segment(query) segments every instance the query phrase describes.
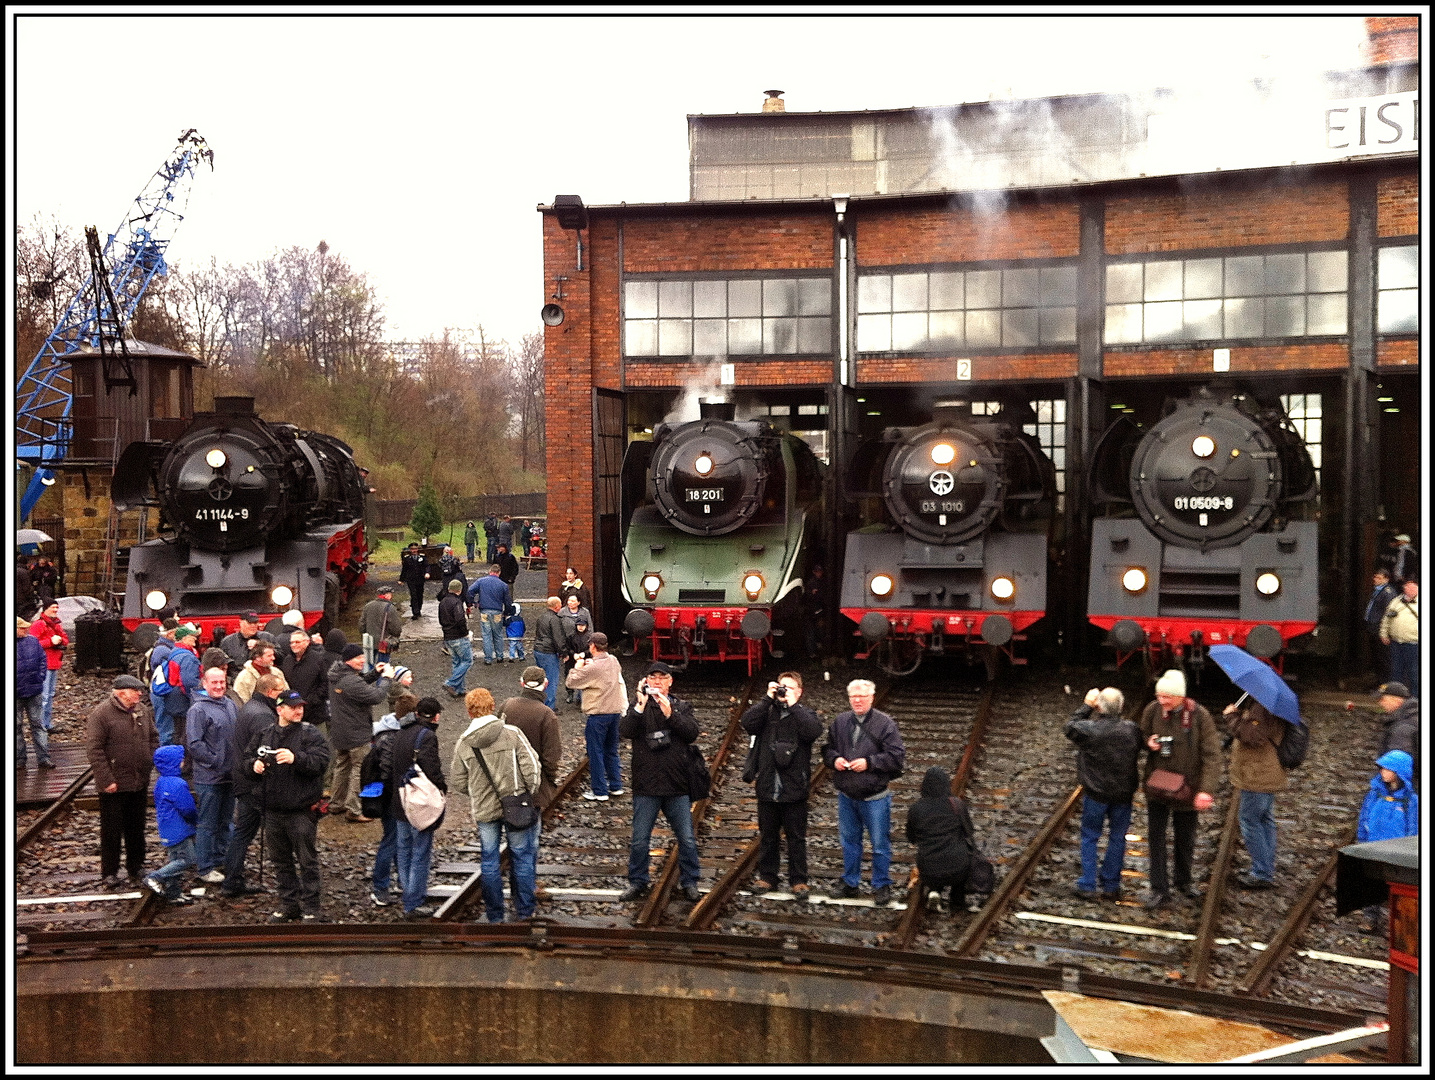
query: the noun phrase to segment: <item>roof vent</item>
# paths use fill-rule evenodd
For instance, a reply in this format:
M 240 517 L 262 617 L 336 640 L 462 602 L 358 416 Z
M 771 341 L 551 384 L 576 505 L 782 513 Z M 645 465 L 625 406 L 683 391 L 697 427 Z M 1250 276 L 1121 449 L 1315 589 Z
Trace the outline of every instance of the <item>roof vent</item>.
M 785 103 L 782 97 L 784 91 L 780 90 L 767 90 L 763 92 L 767 95 L 762 106 L 762 112 L 766 113 L 773 112 L 785 112 Z

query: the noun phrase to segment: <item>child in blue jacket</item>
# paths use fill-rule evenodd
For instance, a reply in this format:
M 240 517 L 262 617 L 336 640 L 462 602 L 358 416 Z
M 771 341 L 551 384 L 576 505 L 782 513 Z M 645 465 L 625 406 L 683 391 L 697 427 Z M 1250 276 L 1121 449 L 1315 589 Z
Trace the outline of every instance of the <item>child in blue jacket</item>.
M 1404 750 L 1390 750 L 1375 761 L 1380 770 L 1372 779 L 1359 817 L 1357 841 L 1362 842 L 1399 838 L 1418 834 L 1418 796 L 1412 787 L 1413 759 Z
M 173 903 L 186 903 L 181 884 L 184 873 L 196 865 L 195 844 L 198 817 L 196 805 L 188 785 L 180 775 L 184 759 L 184 746 L 177 744 L 159 746 L 154 755 L 154 763 L 159 774 L 153 793 L 158 829 L 169 859 L 167 864 L 147 877 L 144 882 L 153 891 Z
M 508 647 L 508 660 L 513 661 L 521 661 L 526 660 L 523 641 L 526 633 L 526 625 L 521 613 L 521 607 L 515 602 L 509 607 L 505 624 L 505 631 Z

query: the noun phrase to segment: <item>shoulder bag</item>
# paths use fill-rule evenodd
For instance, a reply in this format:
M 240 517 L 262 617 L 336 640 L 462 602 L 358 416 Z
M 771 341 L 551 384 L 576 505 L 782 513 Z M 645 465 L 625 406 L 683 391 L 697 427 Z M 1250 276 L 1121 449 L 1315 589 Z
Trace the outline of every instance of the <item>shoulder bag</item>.
M 695 742 L 688 745 L 689 765 L 689 775 L 688 794 L 693 803 L 708 798 L 711 792 L 711 774 L 701 750 Z
M 401 802 L 408 822 L 413 828 L 423 831 L 434 825 L 443 815 L 447 797 L 424 773 L 416 760 L 407 773 L 399 790 Z M 415 755 L 421 742 L 425 732 L 421 732 L 415 742 Z
M 1185 777 L 1181 774 L 1157 767 L 1147 779 L 1145 789 L 1148 799 L 1156 799 L 1164 802 L 1188 804 L 1193 802 L 1194 793 Z
M 524 780 L 524 789 L 522 793 L 508 796 L 500 796 L 503 823 L 511 830 L 521 831 L 532 827 L 538 820 L 538 812 Z M 475 748 L 475 755 L 478 761 L 495 792 L 499 790 L 481 750 Z M 514 752 L 515 769 L 521 778 L 521 770 L 517 770 L 516 749 Z
M 969 853 L 969 867 L 966 884 L 966 891 L 974 894 L 989 895 L 995 889 L 995 872 L 993 863 L 976 847 L 973 836 L 967 834 L 965 838 Z M 960 821 L 961 816 L 955 797 L 949 797 L 949 802 Z

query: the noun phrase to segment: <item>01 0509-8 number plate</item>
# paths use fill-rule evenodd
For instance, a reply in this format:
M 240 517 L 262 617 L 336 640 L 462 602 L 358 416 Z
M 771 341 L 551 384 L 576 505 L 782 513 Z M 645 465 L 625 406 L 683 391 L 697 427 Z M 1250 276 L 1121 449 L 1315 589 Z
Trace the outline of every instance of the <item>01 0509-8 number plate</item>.
M 685 489 L 686 500 L 690 502 L 719 502 L 724 500 L 724 489 L 718 488 L 708 489 Z
M 1235 503 L 1232 496 L 1178 496 L 1173 499 L 1173 508 L 1178 511 L 1185 510 L 1229 510 L 1234 509 Z

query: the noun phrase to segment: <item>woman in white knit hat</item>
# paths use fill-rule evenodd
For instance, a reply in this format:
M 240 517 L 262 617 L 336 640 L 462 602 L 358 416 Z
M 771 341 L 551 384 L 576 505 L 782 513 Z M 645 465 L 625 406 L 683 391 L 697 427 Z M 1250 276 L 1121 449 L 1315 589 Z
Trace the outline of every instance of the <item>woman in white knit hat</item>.
M 1148 841 L 1150 869 L 1150 894 L 1144 905 L 1151 910 L 1170 905 L 1172 884 L 1176 892 L 1195 901 L 1203 895 L 1191 878 L 1198 812 L 1211 807 L 1222 763 L 1219 729 L 1207 709 L 1186 696 L 1186 679 L 1179 669 L 1165 671 L 1155 686 L 1156 700 L 1147 705 L 1138 723 L 1148 751 L 1143 771 L 1148 812 Z M 1157 770 L 1181 776 L 1185 782 L 1177 792 L 1152 788 L 1151 777 Z M 1168 878 L 1166 840 L 1168 822 L 1174 827 L 1174 873 Z

